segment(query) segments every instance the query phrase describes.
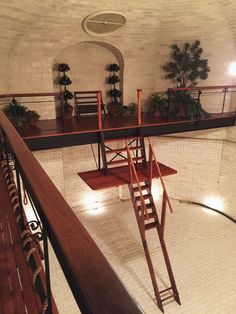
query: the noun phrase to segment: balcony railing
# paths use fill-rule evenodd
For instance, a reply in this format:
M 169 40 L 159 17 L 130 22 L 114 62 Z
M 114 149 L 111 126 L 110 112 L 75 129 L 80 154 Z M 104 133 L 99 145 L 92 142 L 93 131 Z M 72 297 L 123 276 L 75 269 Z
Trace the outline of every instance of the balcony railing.
M 206 111 L 209 111 L 209 113 L 220 113 L 222 114 L 226 112 L 235 112 L 236 108 L 235 104 L 231 103 L 231 97 L 236 91 L 236 85 L 219 85 L 217 86 L 198 86 L 186 88 L 169 88 L 166 93 L 169 103 L 171 98 L 176 94 L 182 92 L 189 92 Z
M 47 239 L 49 239 L 76 301 L 82 313 L 141 313 L 141 311 L 119 279 L 100 250 L 95 243 L 52 182 L 4 114 L 0 112 L 1 160 L 5 162 L 9 171 L 13 160 L 16 182 L 16 187 L 18 192 L 20 209 L 23 210 L 24 206 L 21 192 L 25 189 L 37 217 L 37 223 L 43 231 L 44 255 L 47 259 L 45 264 L 46 278 L 46 293 L 48 300 L 47 313 L 54 313 L 51 300 L 50 274 L 49 270 L 50 262 L 47 249 Z M 32 223 L 28 222 L 27 227 L 31 227 L 32 234 L 34 230 Z

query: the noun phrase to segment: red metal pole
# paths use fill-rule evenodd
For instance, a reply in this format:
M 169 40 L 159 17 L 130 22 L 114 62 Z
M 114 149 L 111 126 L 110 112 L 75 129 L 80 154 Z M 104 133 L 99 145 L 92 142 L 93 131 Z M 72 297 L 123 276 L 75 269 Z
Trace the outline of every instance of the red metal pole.
M 101 130 L 102 128 L 102 121 L 101 106 L 101 91 L 98 91 L 97 94 L 98 112 L 98 129 Z
M 137 89 L 137 106 L 138 104 L 137 113 L 137 122 L 138 126 L 141 126 L 141 103 L 142 89 Z

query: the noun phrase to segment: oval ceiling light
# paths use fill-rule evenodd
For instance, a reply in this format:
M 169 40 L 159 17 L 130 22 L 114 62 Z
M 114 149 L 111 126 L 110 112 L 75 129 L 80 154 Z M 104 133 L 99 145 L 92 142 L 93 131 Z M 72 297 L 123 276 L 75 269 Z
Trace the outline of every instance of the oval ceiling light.
M 126 18 L 125 17 L 122 13 L 115 11 L 100 11 L 89 15 L 83 20 L 82 25 L 84 31 L 91 35 L 98 36 L 102 36 L 113 33 L 114 32 L 124 26 L 126 22 Z

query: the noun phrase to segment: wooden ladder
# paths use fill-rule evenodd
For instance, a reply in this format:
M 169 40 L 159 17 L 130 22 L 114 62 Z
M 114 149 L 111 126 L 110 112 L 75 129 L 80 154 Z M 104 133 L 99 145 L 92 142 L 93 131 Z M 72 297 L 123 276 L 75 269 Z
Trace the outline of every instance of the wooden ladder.
M 167 192 L 161 175 L 159 166 L 156 160 L 150 141 L 149 142 L 149 160 L 148 167 L 149 165 L 150 178 L 146 181 L 140 181 L 137 174 L 134 160 L 131 154 L 131 150 L 127 142 L 126 148 L 128 159 L 130 180 L 129 184 L 129 188 L 137 222 L 146 258 L 158 307 L 164 313 L 163 302 L 172 298 L 179 304 L 181 304 L 170 261 L 166 245 L 164 239 L 164 228 L 167 203 L 170 207 L 170 210 L 172 210 Z M 157 282 L 153 265 L 148 246 L 146 236 L 146 231 L 156 228 L 159 239 L 170 282 L 170 287 L 160 291 Z M 152 179 L 153 157 L 154 159 L 154 165 L 156 165 L 163 188 L 163 198 L 162 205 L 161 222 L 159 219 L 151 190 L 152 184 Z
M 135 164 L 140 164 L 141 162 L 145 168 L 146 166 L 146 157 L 144 139 L 143 137 L 134 137 L 130 138 L 114 139 L 104 140 L 103 132 L 102 131 L 100 144 L 101 148 L 101 154 L 103 163 L 103 167 L 102 169 L 105 175 L 107 175 L 110 168 L 128 165 L 128 160 L 126 142 L 132 155 L 132 159 Z M 112 148 L 108 145 L 118 141 L 123 141 L 123 146 L 120 148 Z

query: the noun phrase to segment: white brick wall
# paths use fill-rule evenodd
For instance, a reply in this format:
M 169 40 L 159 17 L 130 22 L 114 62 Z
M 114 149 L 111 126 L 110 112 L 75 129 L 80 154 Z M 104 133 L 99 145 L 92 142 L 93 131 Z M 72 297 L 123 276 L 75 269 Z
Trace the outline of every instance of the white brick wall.
M 77 44 L 65 49 L 59 53 L 53 61 L 54 64 L 65 63 L 69 64 L 71 69 L 67 75 L 72 79 L 72 84 L 67 88 L 71 91 L 80 90 L 101 90 L 102 92 L 103 100 L 106 105 L 107 102 L 107 98 L 106 94 L 110 87 L 106 84 L 106 80 L 109 75 L 109 73 L 106 68 L 108 64 L 114 63 L 118 63 L 118 61 L 112 52 L 107 49 L 100 46 L 96 44 L 88 43 L 80 43 L 82 44 Z M 54 81 L 57 81 L 59 75 L 58 71 L 54 71 Z M 54 90 L 59 91 L 60 89 L 58 84 L 54 84 Z M 119 88 L 119 83 L 116 87 Z
M 155 91 L 165 89 L 172 84 L 163 79 L 164 74 L 160 67 L 169 59 L 169 44 L 176 42 L 180 43 L 197 39 L 201 40 L 204 51 L 204 56 L 209 59 L 211 70 L 208 80 L 199 84 L 204 85 L 231 84 L 233 80 L 228 73 L 228 64 L 234 60 L 236 31 L 234 15 L 236 8 L 234 1 L 222 2 L 213 2 L 209 0 L 188 1 L 180 0 L 169 3 L 162 0 L 156 1 L 146 0 L 145 4 L 132 1 L 126 1 L 115 2 L 115 8 L 125 14 L 127 18 L 127 24 L 114 34 L 98 38 L 90 36 L 82 30 L 81 23 L 85 16 L 94 11 L 102 9 L 111 9 L 111 3 L 104 0 L 99 2 L 92 0 L 88 4 L 83 1 L 75 2 L 71 0 L 65 3 L 59 2 L 56 6 L 49 1 L 45 1 L 40 5 L 27 1 L 27 10 L 22 10 L 20 4 L 16 3 L 2 5 L 1 10 L 0 26 L 4 29 L 4 39 L 2 36 L 2 52 L 0 59 L 2 73 L 0 80 L 2 91 L 15 92 L 30 92 L 49 91 L 53 90 L 53 80 L 52 69 L 55 59 L 65 55 L 66 51 L 71 53 L 67 56 L 73 67 L 73 82 L 79 82 L 79 87 L 84 86 L 86 77 L 91 83 L 99 74 L 99 69 L 95 68 L 84 75 L 87 67 L 84 63 L 93 64 L 95 58 L 102 61 L 107 52 L 104 48 L 97 46 L 96 53 L 88 53 L 87 60 L 83 61 L 84 51 L 82 42 L 103 42 L 115 47 L 119 50 L 124 59 L 124 104 L 136 101 L 136 88 L 143 88 L 143 100 Z M 40 106 L 39 110 L 42 118 L 51 118 L 55 116 L 54 108 L 47 109 Z M 207 101 L 205 105 L 207 109 L 215 111 L 219 109 L 218 98 L 214 101 Z M 81 48 L 77 55 L 73 49 L 78 46 Z M 104 71 L 101 70 L 100 77 L 104 78 Z

